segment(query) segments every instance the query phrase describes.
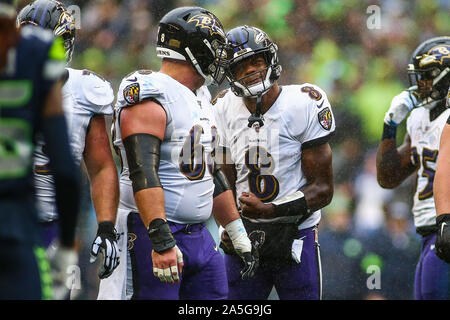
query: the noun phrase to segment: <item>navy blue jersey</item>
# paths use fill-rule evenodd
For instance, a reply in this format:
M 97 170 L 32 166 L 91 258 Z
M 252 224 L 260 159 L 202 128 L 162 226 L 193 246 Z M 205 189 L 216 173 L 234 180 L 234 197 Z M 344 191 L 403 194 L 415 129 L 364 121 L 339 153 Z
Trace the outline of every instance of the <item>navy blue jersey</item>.
M 60 79 L 63 74 L 65 65 L 65 54 L 60 39 L 54 39 L 52 33 L 44 30 L 31 27 L 23 27 L 18 45 L 8 53 L 6 70 L 0 74 L 0 198 L 17 195 L 22 196 L 26 193 L 32 192 L 32 155 L 35 135 L 39 128 L 41 109 L 49 90 L 56 80 Z
M 65 53 L 61 39 L 54 38 L 51 32 L 39 28 L 29 27 L 24 27 L 21 31 L 20 39 L 16 47 L 9 50 L 5 69 L 0 71 L 0 238 L 35 241 L 37 235 L 36 230 L 37 215 L 34 207 L 32 169 L 32 157 L 35 135 L 40 129 L 40 118 L 45 99 L 54 83 L 63 76 L 65 64 Z

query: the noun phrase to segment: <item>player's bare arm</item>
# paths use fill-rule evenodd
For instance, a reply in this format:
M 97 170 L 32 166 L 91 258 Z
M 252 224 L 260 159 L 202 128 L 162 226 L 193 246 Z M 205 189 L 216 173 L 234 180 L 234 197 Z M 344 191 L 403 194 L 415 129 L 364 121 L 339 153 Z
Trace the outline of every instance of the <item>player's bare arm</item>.
M 155 180 L 159 180 L 157 176 L 157 166 L 159 166 L 159 157 L 157 163 L 149 164 L 144 161 L 153 156 L 148 153 L 152 150 L 145 147 L 156 148 L 159 154 L 159 146 L 154 146 L 163 140 L 166 126 L 166 113 L 160 105 L 153 101 L 147 101 L 122 110 L 120 115 L 122 140 L 125 146 L 130 167 L 130 177 L 133 183 L 135 201 L 144 224 L 151 235 L 153 231 L 162 249 L 155 248 L 151 251 L 155 276 L 159 277 L 162 281 L 171 283 L 180 281 L 178 276 L 182 271 L 183 264 L 178 248 L 174 245 L 175 241 L 166 222 L 163 188 Z M 132 168 L 132 162 L 139 163 L 136 168 Z M 153 168 L 145 167 L 153 164 Z M 166 243 L 169 248 L 165 249 Z M 171 273 L 167 274 L 168 269 Z
M 107 133 L 106 128 L 105 120 L 103 115 L 94 115 L 90 121 L 89 130 L 87 134 L 85 148 L 83 156 L 91 184 L 91 195 L 96 213 L 98 223 L 106 221 L 115 222 L 116 214 L 119 198 L 119 191 L 117 170 L 112 156 Z
M 405 90 L 393 98 L 390 106 L 385 115 L 382 140 L 378 148 L 377 153 L 376 165 L 377 169 L 377 180 L 381 187 L 391 189 L 396 187 L 402 183 L 405 179 L 417 169 L 418 165 L 411 162 L 411 140 L 408 134 L 406 134 L 402 145 L 397 148 L 396 143 L 396 133 L 398 125 L 403 121 L 412 109 L 416 107 L 418 103 L 414 94 L 407 90 Z
M 377 151 L 376 168 L 377 166 L 377 180 L 381 187 L 391 189 L 396 187 L 402 183 L 405 179 L 417 170 L 417 166 L 411 162 L 411 141 L 409 135 L 406 134 L 402 145 L 397 148 L 395 138 L 387 139 L 383 139 L 380 144 Z
M 103 115 L 94 115 L 91 119 L 85 142 L 85 149 L 83 155 L 84 160 L 90 181 L 91 189 L 91 197 L 97 217 L 98 227 L 97 235 L 93 244 L 91 251 L 91 262 L 95 261 L 100 251 L 103 251 L 103 262 L 99 272 L 99 277 L 102 279 L 110 276 L 119 263 L 116 231 L 114 227 L 119 200 L 119 191 L 117 170 L 112 156 L 107 133 L 106 128 L 105 120 Z

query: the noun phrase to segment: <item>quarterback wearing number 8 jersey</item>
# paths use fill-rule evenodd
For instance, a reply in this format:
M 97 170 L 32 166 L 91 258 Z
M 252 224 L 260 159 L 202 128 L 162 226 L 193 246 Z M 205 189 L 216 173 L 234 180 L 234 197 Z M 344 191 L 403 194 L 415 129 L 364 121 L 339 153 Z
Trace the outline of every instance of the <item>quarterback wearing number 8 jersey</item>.
M 321 271 L 317 229 L 321 214 L 320 209 L 330 202 L 333 192 L 331 152 L 328 142 L 336 127 L 330 104 L 324 92 L 313 84 L 278 86 L 276 81 L 280 75 L 281 67 L 278 63 L 276 46 L 263 31 L 253 27 L 241 26 L 233 29 L 226 34 L 232 48 L 228 56 L 230 60 L 227 76 L 231 89 L 219 95 L 213 104 L 219 135 L 219 145 L 225 149 L 224 168 L 230 183 L 234 182 L 237 200 L 240 205 L 244 224 L 255 251 L 259 254 L 260 266 L 252 280 L 243 281 L 237 277 L 236 258 L 226 232 L 221 233 L 221 246 L 224 250 L 229 284 L 229 299 L 267 299 L 274 285 L 281 299 L 321 299 Z

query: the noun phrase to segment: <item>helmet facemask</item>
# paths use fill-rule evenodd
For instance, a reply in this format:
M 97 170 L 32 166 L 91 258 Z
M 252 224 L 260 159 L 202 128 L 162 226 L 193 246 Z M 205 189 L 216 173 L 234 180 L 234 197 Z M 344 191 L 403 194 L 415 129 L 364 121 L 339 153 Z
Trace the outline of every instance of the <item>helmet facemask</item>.
M 221 84 L 225 76 L 225 68 L 227 64 L 227 60 L 226 59 L 227 55 L 226 44 L 215 39 L 210 43 L 208 39 L 203 39 L 202 43 L 203 42 L 206 48 L 203 52 L 197 52 L 195 56 L 192 51 L 189 47 L 185 48 L 186 53 L 195 69 L 205 80 L 205 85 L 217 85 Z
M 263 95 L 269 91 L 279 77 L 281 72 L 281 67 L 278 63 L 277 51 L 278 49 L 275 43 L 273 43 L 263 31 L 254 27 L 242 26 L 229 31 L 227 35 L 229 43 L 229 51 L 228 56 L 230 57 L 226 73 L 227 79 L 233 92 L 238 96 L 255 98 Z M 254 66 L 259 69 L 249 74 L 245 74 L 245 70 L 241 70 L 242 65 L 247 68 L 247 63 L 258 63 Z M 264 58 L 265 65 L 260 67 L 258 62 L 252 62 L 248 59 L 259 59 Z
M 268 62 L 263 52 L 258 53 L 249 55 L 245 57 L 240 57 L 231 61 L 229 65 L 229 69 L 227 73 L 227 77 L 230 83 L 230 86 L 237 92 L 239 96 L 250 97 L 256 97 L 265 94 L 272 87 L 274 83 L 271 79 L 272 72 L 272 68 Z M 239 78 L 237 78 L 237 70 L 240 64 L 247 60 L 258 58 L 259 57 L 264 57 L 264 59 L 266 66 L 260 69 L 249 74 L 246 74 Z
M 444 43 L 440 44 L 435 44 L 432 48 L 431 46 L 419 53 L 413 54 L 412 62 L 408 66 L 408 73 L 409 81 L 411 86 L 409 90 L 415 95 L 419 102 L 419 106 L 430 108 L 434 108 L 439 102 L 445 99 L 450 83 L 450 67 L 449 63 L 450 59 L 450 45 Z

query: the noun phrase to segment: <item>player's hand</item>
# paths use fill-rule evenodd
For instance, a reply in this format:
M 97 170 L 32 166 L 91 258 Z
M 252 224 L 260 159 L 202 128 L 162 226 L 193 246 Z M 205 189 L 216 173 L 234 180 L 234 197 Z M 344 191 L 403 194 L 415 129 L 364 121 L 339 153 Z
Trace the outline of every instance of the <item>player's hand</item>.
M 250 218 L 275 218 L 274 207 L 271 203 L 267 204 L 262 202 L 255 194 L 243 192 L 238 200 L 239 200 L 243 216 Z
M 244 263 L 244 267 L 241 271 L 241 276 L 243 280 L 251 278 L 255 275 L 256 270 L 259 265 L 259 260 L 257 256 L 252 255 L 252 250 L 253 248 L 250 239 L 249 239 L 244 226 L 240 218 L 235 220 L 234 220 L 226 225 L 225 229 L 230 238 L 235 252 L 240 256 Z
M 242 280 L 253 278 L 257 269 L 259 265 L 259 260 L 257 256 L 258 255 L 253 254 L 250 252 L 246 252 L 242 254 L 241 258 L 243 259 L 244 263 L 244 267 L 240 272 Z M 256 249 L 255 252 L 257 252 Z
M 96 237 L 92 245 L 90 255 L 90 261 L 91 263 L 95 262 L 97 258 L 99 253 L 102 255 L 102 262 L 101 267 L 98 274 L 99 278 L 102 279 L 109 277 L 120 262 L 119 259 L 119 251 L 117 241 L 117 234 L 113 222 L 108 221 L 104 221 L 99 223 Z
M 163 252 L 159 253 L 153 250 L 152 249 L 153 272 L 154 276 L 158 278 L 162 282 L 171 284 L 176 283 L 180 281 L 180 277 L 184 265 L 183 260 L 183 255 L 180 249 L 176 246 Z
M 225 254 L 229 254 L 230 255 L 235 254 L 235 251 L 231 240 L 227 232 L 224 230 L 221 235 L 221 239 L 219 247 L 223 250 Z
M 52 287 L 53 295 L 53 299 L 58 300 L 64 300 L 68 299 L 71 289 L 70 277 L 74 276 L 69 267 L 77 265 L 78 261 L 78 255 L 74 248 L 69 248 L 60 246 L 58 242 L 53 242 L 49 247 L 47 251 L 47 256 L 50 263 L 51 271 L 50 271 L 53 283 Z
M 414 95 L 409 91 L 406 90 L 401 93 L 393 98 L 391 104 L 390 108 L 388 110 L 385 115 L 384 122 L 389 125 L 393 126 L 397 126 L 405 119 L 407 115 L 411 110 L 417 106 L 418 102 Z
M 436 254 L 439 258 L 447 263 L 450 263 L 450 214 L 442 214 L 437 216 L 436 220 L 438 229 L 436 239 L 435 246 Z

